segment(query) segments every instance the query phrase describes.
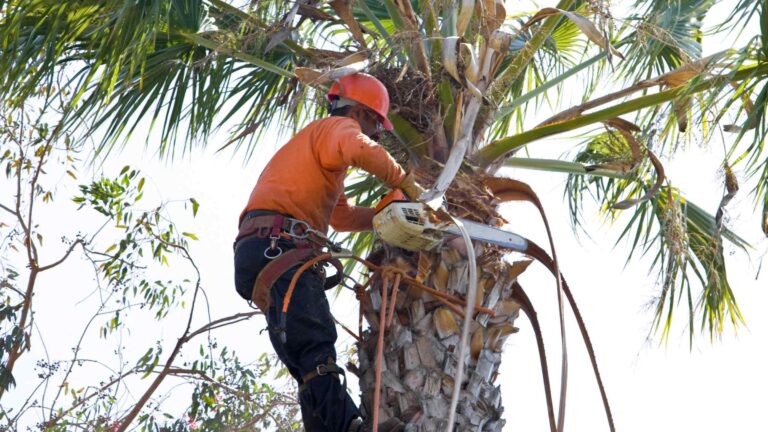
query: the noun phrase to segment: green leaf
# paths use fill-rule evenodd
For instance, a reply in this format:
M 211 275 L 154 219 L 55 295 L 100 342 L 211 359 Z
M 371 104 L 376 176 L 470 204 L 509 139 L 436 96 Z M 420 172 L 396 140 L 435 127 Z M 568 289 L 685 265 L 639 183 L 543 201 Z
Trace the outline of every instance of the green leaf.
M 192 205 L 193 216 L 196 216 L 199 208 L 199 204 L 197 200 L 195 198 L 191 198 L 189 199 Z
M 159 354 L 156 354 L 153 359 L 152 362 L 147 368 L 145 372 L 142 376 L 141 378 L 144 379 L 150 375 L 158 364 L 159 362 Z

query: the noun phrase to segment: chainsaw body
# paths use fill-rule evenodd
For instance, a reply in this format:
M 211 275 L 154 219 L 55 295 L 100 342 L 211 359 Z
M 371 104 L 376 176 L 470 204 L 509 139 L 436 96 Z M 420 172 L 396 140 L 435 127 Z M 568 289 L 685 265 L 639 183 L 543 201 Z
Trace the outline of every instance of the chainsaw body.
M 394 200 L 380 203 L 373 219 L 373 227 L 378 236 L 385 242 L 394 246 L 413 251 L 432 249 L 441 243 L 443 236 L 442 227 L 429 221 L 423 203 Z

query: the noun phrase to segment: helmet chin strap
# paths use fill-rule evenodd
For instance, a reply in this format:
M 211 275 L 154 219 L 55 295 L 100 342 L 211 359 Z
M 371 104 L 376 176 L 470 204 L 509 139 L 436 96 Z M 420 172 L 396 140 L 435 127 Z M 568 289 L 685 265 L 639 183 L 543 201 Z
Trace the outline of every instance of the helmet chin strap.
M 332 112 L 337 109 L 349 106 L 349 107 L 353 107 L 359 105 L 359 103 L 353 100 L 339 96 L 335 96 L 331 101 L 329 107 L 329 112 Z

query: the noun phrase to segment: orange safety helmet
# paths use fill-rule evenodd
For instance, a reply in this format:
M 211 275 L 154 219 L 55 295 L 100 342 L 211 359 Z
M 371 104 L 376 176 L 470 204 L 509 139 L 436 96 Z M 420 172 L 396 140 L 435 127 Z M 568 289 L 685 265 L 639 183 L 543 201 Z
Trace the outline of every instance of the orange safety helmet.
M 339 78 L 333 83 L 327 95 L 328 100 L 331 101 L 337 96 L 352 100 L 362 104 L 376 112 L 381 117 L 382 125 L 386 130 L 391 131 L 394 127 L 387 117 L 389 106 L 389 95 L 384 85 L 376 78 L 370 75 L 363 73 L 356 73 Z

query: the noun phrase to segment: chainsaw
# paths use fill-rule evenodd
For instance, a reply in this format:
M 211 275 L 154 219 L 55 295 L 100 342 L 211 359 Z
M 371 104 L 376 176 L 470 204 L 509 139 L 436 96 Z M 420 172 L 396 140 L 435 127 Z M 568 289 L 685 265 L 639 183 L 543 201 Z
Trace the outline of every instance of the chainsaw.
M 383 241 L 394 246 L 413 251 L 433 249 L 443 242 L 446 234 L 461 236 L 460 228 L 451 221 L 440 220 L 432 210 L 422 203 L 410 201 L 401 190 L 395 189 L 383 197 L 376 207 L 376 212 L 373 221 L 374 230 Z M 480 223 L 462 219 L 458 219 L 473 240 L 489 243 L 520 252 L 526 252 L 528 245 L 527 239 L 514 233 Z

